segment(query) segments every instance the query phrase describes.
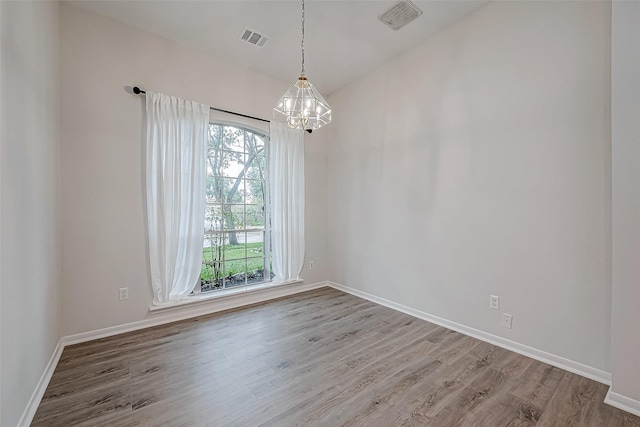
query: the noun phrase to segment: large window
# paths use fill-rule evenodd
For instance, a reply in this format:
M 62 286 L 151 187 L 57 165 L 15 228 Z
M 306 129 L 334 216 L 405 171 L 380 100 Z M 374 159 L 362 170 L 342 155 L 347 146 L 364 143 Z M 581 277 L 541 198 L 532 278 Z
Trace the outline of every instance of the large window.
M 203 292 L 253 284 L 271 280 L 268 221 L 266 214 L 265 203 L 267 187 L 266 164 L 266 136 L 247 129 L 231 125 L 211 123 L 209 129 L 207 164 L 206 208 L 204 229 L 205 237 L 200 291 Z

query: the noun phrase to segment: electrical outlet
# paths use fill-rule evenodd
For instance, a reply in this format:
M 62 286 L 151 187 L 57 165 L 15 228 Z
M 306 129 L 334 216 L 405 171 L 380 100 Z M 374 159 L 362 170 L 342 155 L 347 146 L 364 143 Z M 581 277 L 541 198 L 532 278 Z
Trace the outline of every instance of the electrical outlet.
M 314 269 L 315 266 L 314 261 L 310 261 L 309 264 L 309 269 Z
M 120 288 L 119 291 L 119 299 L 122 300 L 127 300 L 128 298 L 129 291 L 128 288 Z
M 490 296 L 490 308 L 492 309 L 499 310 L 499 296 L 491 295 Z
M 506 328 L 511 329 L 512 327 L 512 317 L 514 317 L 510 314 L 504 313 L 502 315 L 502 326 Z

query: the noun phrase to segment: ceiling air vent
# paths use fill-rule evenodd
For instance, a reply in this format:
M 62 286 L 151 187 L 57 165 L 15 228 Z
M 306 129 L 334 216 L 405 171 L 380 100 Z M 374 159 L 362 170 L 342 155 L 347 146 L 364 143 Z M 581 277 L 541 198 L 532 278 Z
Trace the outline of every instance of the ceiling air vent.
M 394 30 L 398 30 L 417 18 L 424 12 L 420 9 L 409 0 L 399 0 L 388 8 L 381 14 L 377 17 L 380 21 L 389 27 Z
M 253 45 L 260 47 L 264 47 L 269 39 L 268 37 L 255 31 L 255 30 L 245 27 L 240 35 L 240 39 Z

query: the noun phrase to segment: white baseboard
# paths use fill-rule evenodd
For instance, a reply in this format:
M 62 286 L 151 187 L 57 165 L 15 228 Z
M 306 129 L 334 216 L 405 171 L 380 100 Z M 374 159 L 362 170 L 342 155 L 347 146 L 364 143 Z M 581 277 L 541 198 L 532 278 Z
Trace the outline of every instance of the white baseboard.
M 240 307 L 300 293 L 329 286 L 328 282 L 320 282 L 311 284 L 294 283 L 264 288 L 253 292 L 232 294 L 223 298 L 210 300 L 190 306 L 182 306 L 173 310 L 167 310 L 167 313 L 159 314 L 144 320 L 62 337 L 59 341 L 18 423 L 18 427 L 26 427 L 30 425 L 53 374 L 63 351 L 66 346 L 160 325 Z
M 609 389 L 604 401 L 607 404 L 635 415 L 640 417 L 640 401 L 629 398 L 617 393 L 613 392 Z
M 302 284 L 298 283 L 273 286 L 250 292 L 233 294 L 219 298 L 209 300 L 190 305 L 184 305 L 165 310 L 146 319 L 138 321 L 62 337 L 63 344 L 66 346 L 147 328 L 223 311 L 287 296 L 320 288 L 329 286 L 327 282 L 319 282 L 311 284 Z
M 334 288 L 368 300 L 404 313 L 456 331 L 520 354 L 565 370 L 591 379 L 607 385 L 611 384 L 611 374 L 607 372 L 532 347 L 461 324 L 420 311 L 368 293 L 333 282 L 327 282 L 329 286 Z
M 18 423 L 18 427 L 28 427 L 31 423 L 42 398 L 51 379 L 62 353 L 64 346 L 61 338 L 57 344 L 48 363 L 45 368 L 38 382 Z

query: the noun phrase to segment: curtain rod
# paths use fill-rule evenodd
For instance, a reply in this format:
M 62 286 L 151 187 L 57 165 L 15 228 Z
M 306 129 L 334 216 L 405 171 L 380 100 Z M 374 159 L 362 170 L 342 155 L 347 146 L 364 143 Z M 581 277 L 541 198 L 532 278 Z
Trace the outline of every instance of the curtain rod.
M 238 116 L 247 118 L 264 122 L 270 123 L 270 120 L 265 119 L 247 115 L 226 110 L 213 107 L 208 107 L 212 110 Z M 146 91 L 145 91 L 140 88 L 136 86 L 133 86 L 132 89 L 134 94 L 138 94 L 141 95 L 146 94 Z M 313 131 L 310 129 L 305 130 L 310 133 Z
M 226 110 L 213 107 L 208 107 L 212 110 L 226 113 L 243 117 L 260 121 L 270 123 L 270 120 L 265 119 L 251 116 Z M 136 86 L 135 85 L 132 89 L 134 94 L 146 94 L 146 91 L 143 90 Z

